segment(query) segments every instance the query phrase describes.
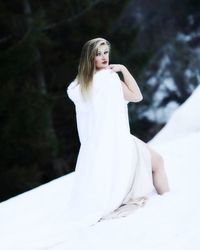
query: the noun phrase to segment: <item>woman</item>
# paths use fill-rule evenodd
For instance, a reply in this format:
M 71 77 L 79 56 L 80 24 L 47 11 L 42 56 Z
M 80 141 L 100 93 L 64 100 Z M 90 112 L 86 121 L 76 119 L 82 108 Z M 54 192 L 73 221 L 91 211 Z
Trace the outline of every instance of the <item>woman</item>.
M 110 43 L 101 37 L 87 41 L 82 49 L 77 78 L 68 86 L 67 93 L 70 99 L 74 102 L 76 109 L 77 126 L 81 145 L 76 165 L 74 184 L 70 202 L 71 208 L 71 215 L 74 219 L 81 220 L 84 216 L 89 223 L 93 223 L 103 219 L 124 216 L 128 215 L 134 206 L 139 206 L 143 205 L 151 192 L 153 184 L 159 195 L 169 191 L 168 183 L 164 168 L 164 164 L 162 156 L 142 141 L 130 133 L 127 104 L 129 102 L 137 102 L 141 101 L 143 97 L 137 84 L 133 77 L 125 66 L 120 64 L 109 64 Z M 121 72 L 124 77 L 122 82 L 116 72 Z

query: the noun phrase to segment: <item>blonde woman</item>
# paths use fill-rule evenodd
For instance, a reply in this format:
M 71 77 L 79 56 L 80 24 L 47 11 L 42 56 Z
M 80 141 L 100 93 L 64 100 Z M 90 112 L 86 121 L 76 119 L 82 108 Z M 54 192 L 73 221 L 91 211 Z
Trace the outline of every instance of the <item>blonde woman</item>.
M 136 207 L 142 206 L 146 201 L 154 187 L 159 195 L 169 191 L 169 187 L 167 178 L 164 167 L 163 157 L 157 152 L 144 142 L 130 133 L 127 104 L 129 102 L 140 102 L 143 98 L 142 94 L 135 80 L 126 67 L 120 64 L 109 64 L 110 43 L 106 39 L 100 38 L 96 38 L 86 42 L 82 49 L 77 77 L 67 88 L 68 97 L 75 103 L 77 125 L 80 142 L 81 144 L 74 174 L 73 188 L 72 188 L 69 213 L 71 218 L 78 221 L 83 220 L 87 225 L 108 218 L 115 218 L 128 215 Z M 118 72 L 122 72 L 123 82 L 119 79 Z

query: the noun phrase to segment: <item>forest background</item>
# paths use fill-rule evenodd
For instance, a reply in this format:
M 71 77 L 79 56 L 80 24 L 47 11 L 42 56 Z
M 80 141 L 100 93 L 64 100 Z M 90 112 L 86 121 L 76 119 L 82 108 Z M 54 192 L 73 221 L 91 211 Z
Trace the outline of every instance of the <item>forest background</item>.
M 200 75 L 200 2 L 196 0 L 126 0 L 122 1 L 96 0 L 91 1 L 67 0 L 0 0 L 0 201 L 2 201 L 69 173 L 74 170 L 80 145 L 77 133 L 75 111 L 74 105 L 67 96 L 66 89 L 76 75 L 82 45 L 88 40 L 97 37 L 103 37 L 111 41 L 111 63 L 120 63 L 125 65 L 133 75 L 141 88 L 144 98 L 142 102 L 128 104 L 131 133 L 147 142 L 164 126 L 174 109 L 186 100 L 199 83 Z

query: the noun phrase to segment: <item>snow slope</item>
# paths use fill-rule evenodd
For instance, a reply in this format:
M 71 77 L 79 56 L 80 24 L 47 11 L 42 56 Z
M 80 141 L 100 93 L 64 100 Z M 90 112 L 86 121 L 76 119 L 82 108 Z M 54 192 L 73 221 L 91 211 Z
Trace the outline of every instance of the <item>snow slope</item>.
M 200 182 L 199 182 L 200 170 L 200 87 L 198 87 L 189 99 L 174 112 L 166 126 L 149 143 L 152 147 L 162 154 L 164 158 L 171 188 L 172 191 L 162 196 L 152 193 L 146 205 L 125 218 L 103 221 L 93 226 L 75 231 L 66 231 L 65 212 L 68 200 L 68 196 L 74 177 L 73 173 L 57 179 L 23 194 L 19 195 L 4 202 L 0 203 L 0 250 L 42 250 L 46 249 L 61 250 L 93 250 L 112 249 L 119 250 L 123 249 L 130 250 L 200 250 L 200 241 L 199 237 L 200 229 L 200 215 L 199 211 L 200 201 Z

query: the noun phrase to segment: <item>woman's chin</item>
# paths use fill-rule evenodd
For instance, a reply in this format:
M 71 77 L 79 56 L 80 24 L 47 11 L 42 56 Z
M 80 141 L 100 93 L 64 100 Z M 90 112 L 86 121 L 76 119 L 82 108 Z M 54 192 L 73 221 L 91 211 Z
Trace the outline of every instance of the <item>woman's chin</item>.
M 95 70 L 99 71 L 105 69 L 109 68 L 108 67 L 108 65 L 107 65 L 100 67 Z

